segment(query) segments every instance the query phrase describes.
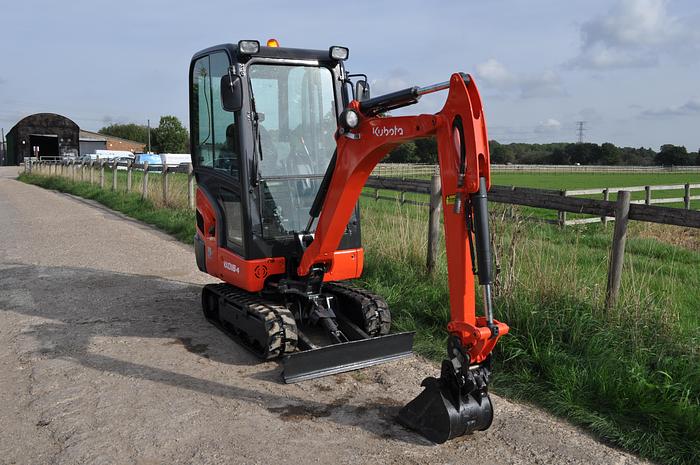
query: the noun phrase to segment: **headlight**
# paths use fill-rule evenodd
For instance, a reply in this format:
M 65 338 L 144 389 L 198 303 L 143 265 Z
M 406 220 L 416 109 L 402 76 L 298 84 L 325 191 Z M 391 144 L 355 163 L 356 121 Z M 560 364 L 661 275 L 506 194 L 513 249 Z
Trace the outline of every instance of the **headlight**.
M 347 59 L 349 55 L 349 49 L 345 47 L 335 46 L 331 46 L 329 52 L 330 58 L 334 60 L 338 60 L 342 61 Z
M 354 129 L 359 125 L 360 119 L 358 114 L 355 110 L 351 109 L 345 109 L 341 114 L 339 120 L 340 126 L 346 130 Z
M 259 41 L 255 40 L 242 40 L 238 42 L 238 49 L 239 53 L 249 55 L 258 54 L 260 47 Z

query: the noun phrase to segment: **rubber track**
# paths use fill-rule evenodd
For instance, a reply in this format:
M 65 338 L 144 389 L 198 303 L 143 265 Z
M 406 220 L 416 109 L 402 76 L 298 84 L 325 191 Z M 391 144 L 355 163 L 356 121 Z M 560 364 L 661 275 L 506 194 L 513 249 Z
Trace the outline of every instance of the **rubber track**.
M 391 322 L 391 314 L 387 304 L 383 298 L 366 290 L 351 285 L 346 283 L 336 282 L 331 282 L 323 284 L 323 291 L 333 294 L 343 299 L 351 300 L 361 306 L 364 323 L 361 327 L 369 336 L 373 337 L 388 334 L 390 330 Z
M 257 314 L 265 326 L 268 335 L 267 348 L 266 352 L 260 352 L 259 348 L 252 346 L 236 334 L 232 334 L 218 321 L 212 321 L 228 334 L 244 343 L 246 347 L 263 359 L 273 359 L 295 351 L 297 344 L 297 329 L 294 317 L 287 307 L 262 298 L 258 295 L 244 291 L 226 283 L 205 286 L 207 291 L 213 292 L 228 301 L 244 306 L 249 314 Z

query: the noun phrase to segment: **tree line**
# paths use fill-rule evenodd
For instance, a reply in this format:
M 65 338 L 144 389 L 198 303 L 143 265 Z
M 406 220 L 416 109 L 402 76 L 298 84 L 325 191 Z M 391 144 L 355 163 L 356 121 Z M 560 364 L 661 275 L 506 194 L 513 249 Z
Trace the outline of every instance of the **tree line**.
M 502 144 L 492 139 L 489 143 L 491 162 L 497 164 L 604 165 L 619 165 L 650 166 L 654 165 L 695 166 L 700 165 L 700 153 L 687 151 L 686 147 L 669 144 L 661 146 L 658 152 L 650 148 L 618 147 L 611 143 L 596 144 L 592 143 L 557 143 L 541 144 L 519 143 Z M 435 138 L 407 142 L 394 149 L 383 162 L 406 163 L 437 163 L 437 147 Z
M 686 147 L 669 144 L 661 145 L 659 152 L 649 148 L 618 147 L 611 143 L 551 143 L 545 144 L 517 143 L 503 144 L 491 139 L 489 143 L 491 162 L 497 164 L 606 165 L 622 165 L 645 166 L 661 165 L 668 166 L 700 166 L 700 154 L 696 152 L 689 152 Z M 151 150 L 158 153 L 189 153 L 189 133 L 177 117 L 170 115 L 160 117 L 159 126 L 151 129 Z M 404 143 L 393 150 L 383 161 L 391 163 L 422 163 L 433 164 L 437 163 L 437 147 L 435 138 L 428 138 Z M 113 124 L 99 129 L 100 133 L 148 144 L 148 129 L 146 125 L 131 124 Z
M 158 126 L 150 129 L 151 135 L 151 151 L 157 153 L 189 153 L 189 135 L 187 130 L 177 117 L 171 115 L 161 116 Z M 98 132 L 102 134 L 148 144 L 149 130 L 148 126 L 132 123 L 126 124 L 113 124 L 101 128 Z

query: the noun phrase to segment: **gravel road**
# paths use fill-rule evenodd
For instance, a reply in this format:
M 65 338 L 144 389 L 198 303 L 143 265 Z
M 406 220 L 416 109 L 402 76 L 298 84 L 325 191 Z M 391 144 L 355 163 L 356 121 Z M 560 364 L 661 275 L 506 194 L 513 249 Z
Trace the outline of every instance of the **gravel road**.
M 600 443 L 578 429 L 539 410 L 494 396 L 496 415 L 492 429 L 437 446 L 397 425 L 394 419 L 401 406 L 417 394 L 422 377 L 438 374 L 438 367 L 417 357 L 360 371 L 292 385 L 280 383 L 281 368 L 276 362 L 261 363 L 203 320 L 199 303 L 200 285 L 212 280 L 196 270 L 192 249 L 159 232 L 86 201 L 13 181 L 17 168 L 0 168 L 0 421 L 0 464 L 231 464 L 357 464 L 638 464 L 641 460 Z

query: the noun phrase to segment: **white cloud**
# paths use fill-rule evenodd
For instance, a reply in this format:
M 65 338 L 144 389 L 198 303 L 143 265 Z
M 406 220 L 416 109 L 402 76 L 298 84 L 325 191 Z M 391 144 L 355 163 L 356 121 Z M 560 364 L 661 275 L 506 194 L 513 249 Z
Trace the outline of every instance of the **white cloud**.
M 581 27 L 581 49 L 579 55 L 568 64 L 577 67 L 601 69 L 650 66 L 657 63 L 661 54 L 674 53 L 674 48 L 682 48 L 693 47 L 698 35 L 683 19 L 670 15 L 667 10 L 668 0 L 620 0 L 605 15 L 599 16 L 583 23 Z
M 377 96 L 403 89 L 412 86 L 406 81 L 409 74 L 406 70 L 398 68 L 389 71 L 386 77 L 377 78 L 370 81 L 371 91 L 371 96 Z
M 476 65 L 477 76 L 484 81 L 496 87 L 509 87 L 514 83 L 515 79 L 513 75 L 508 71 L 502 63 L 493 58 L 491 58 L 483 63 Z
M 482 81 L 487 85 L 503 92 L 507 94 L 512 93 L 521 98 L 529 98 L 548 97 L 565 95 L 560 76 L 555 72 L 551 70 L 547 70 L 539 74 L 528 74 L 516 75 L 508 70 L 504 65 L 494 58 L 491 58 L 485 62 L 476 65 L 476 73 L 480 81 Z
M 691 115 L 695 115 L 700 114 L 700 98 L 691 98 L 690 100 L 680 105 L 656 109 L 648 109 L 640 113 L 640 117 L 645 118 L 671 117 Z
M 539 122 L 535 128 L 533 132 L 540 134 L 547 134 L 556 133 L 560 131 L 562 126 L 561 122 L 553 118 L 549 118 Z

